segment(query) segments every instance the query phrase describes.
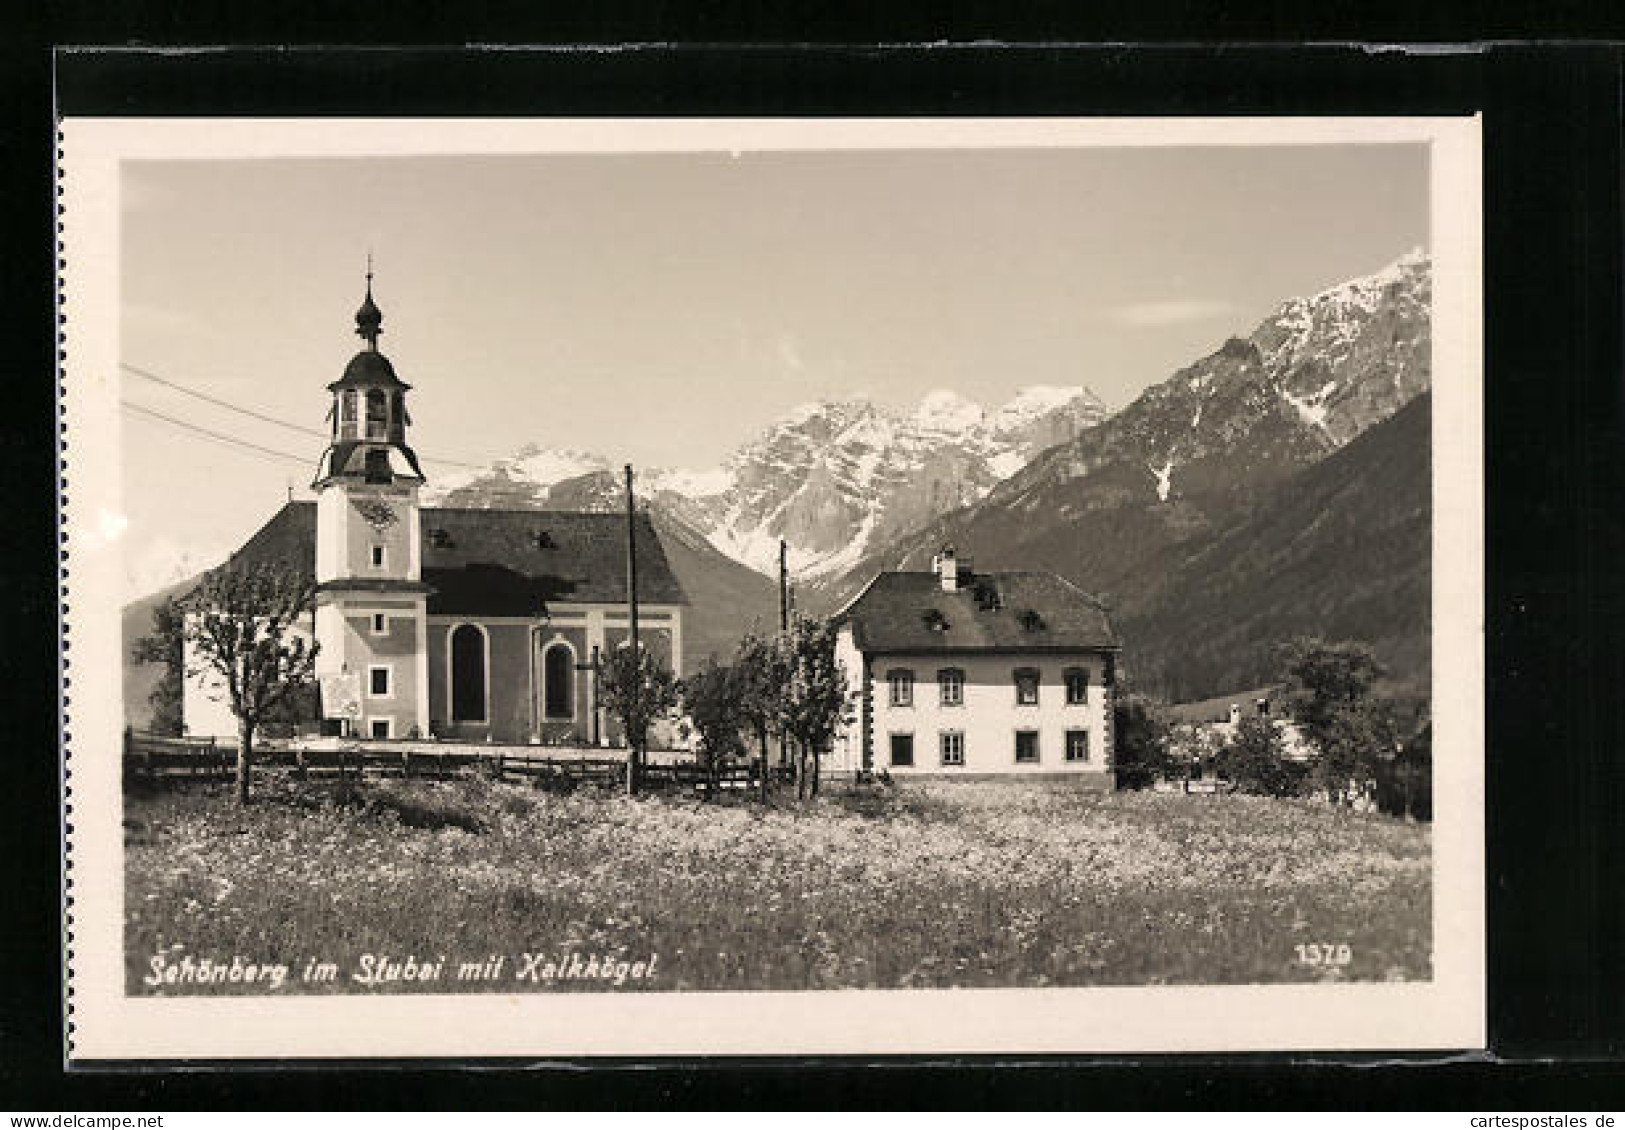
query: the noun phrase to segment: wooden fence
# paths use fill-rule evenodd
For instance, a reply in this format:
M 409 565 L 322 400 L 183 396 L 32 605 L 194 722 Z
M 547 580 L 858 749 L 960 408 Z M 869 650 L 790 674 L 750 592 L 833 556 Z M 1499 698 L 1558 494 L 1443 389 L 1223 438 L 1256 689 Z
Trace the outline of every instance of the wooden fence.
M 489 750 L 475 745 L 452 745 L 428 751 L 418 748 L 393 748 L 386 742 L 357 742 L 335 747 L 314 749 L 270 743 L 254 752 L 254 771 L 286 773 L 299 779 L 328 780 L 383 778 L 444 780 L 473 775 L 545 785 L 625 784 L 626 756 L 563 757 L 510 749 Z M 222 780 L 234 777 L 237 751 L 210 738 L 173 738 L 126 730 L 123 757 L 125 779 L 150 783 L 192 780 Z M 748 764 L 723 766 L 714 773 L 696 761 L 644 764 L 639 780 L 650 787 L 666 786 L 701 791 L 759 788 L 759 759 Z M 774 777 L 789 778 L 787 767 L 773 767 Z

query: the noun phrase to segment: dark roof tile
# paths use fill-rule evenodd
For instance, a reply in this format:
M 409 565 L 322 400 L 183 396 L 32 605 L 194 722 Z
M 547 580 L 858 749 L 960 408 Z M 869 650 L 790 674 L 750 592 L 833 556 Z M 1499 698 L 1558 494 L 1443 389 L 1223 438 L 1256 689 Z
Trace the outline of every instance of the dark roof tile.
M 545 602 L 622 604 L 626 602 L 626 518 L 624 514 L 423 507 L 423 580 L 434 589 L 428 601 L 431 614 L 534 615 Z M 316 506 L 313 502 L 288 502 L 232 556 L 233 563 L 281 562 L 314 573 Z M 647 515 L 637 518 L 639 600 L 649 603 L 687 603 L 687 598 L 672 571 L 660 539 Z
M 934 572 L 882 572 L 837 617 L 853 625 L 855 643 L 867 652 L 1046 651 L 1116 648 L 1121 645 L 1101 602 L 1068 581 L 1049 572 L 1000 572 L 967 576 L 955 592 L 944 592 Z M 989 585 L 997 600 L 987 600 Z

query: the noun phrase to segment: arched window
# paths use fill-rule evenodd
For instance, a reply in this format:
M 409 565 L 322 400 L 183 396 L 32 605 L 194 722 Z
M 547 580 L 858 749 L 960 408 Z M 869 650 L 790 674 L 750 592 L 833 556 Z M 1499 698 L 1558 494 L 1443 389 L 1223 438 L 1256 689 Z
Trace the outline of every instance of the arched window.
M 574 716 L 575 681 L 575 661 L 573 651 L 567 643 L 556 642 L 549 645 L 543 653 L 544 717 L 548 720 L 571 720 Z
M 486 639 L 483 631 L 477 624 L 461 624 L 452 631 L 450 642 L 451 699 L 451 721 L 456 722 L 482 722 L 486 720 Z
M 402 440 L 404 436 L 404 426 L 407 421 L 404 405 L 404 398 L 402 392 L 396 390 L 391 397 L 390 435 L 393 440 L 398 441 Z
M 388 404 L 387 396 L 381 389 L 371 389 L 366 394 L 366 439 L 387 440 Z
M 357 393 L 351 389 L 343 392 L 340 399 L 340 437 L 352 439 L 357 436 Z

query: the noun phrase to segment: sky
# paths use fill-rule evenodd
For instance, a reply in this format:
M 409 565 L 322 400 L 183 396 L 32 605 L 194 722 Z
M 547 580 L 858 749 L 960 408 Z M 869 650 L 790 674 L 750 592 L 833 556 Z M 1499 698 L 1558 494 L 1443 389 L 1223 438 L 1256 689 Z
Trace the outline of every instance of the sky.
M 530 444 L 581 449 L 642 466 L 709 468 L 801 402 L 860 394 L 901 409 L 944 387 L 994 408 L 1030 384 L 1086 385 L 1115 408 L 1265 318 L 1280 302 L 1377 269 L 1428 239 L 1427 152 L 1421 144 L 879 151 L 126 162 L 121 179 L 121 351 L 123 364 L 273 419 L 322 430 L 332 382 L 361 343 L 352 332 L 371 252 L 386 355 L 409 384 L 415 450 L 431 459 L 483 464 Z M 132 596 L 217 560 L 253 532 L 289 495 L 306 499 L 321 439 L 202 401 L 125 370 L 122 375 L 127 565 Z M 279 453 L 202 440 L 153 412 Z

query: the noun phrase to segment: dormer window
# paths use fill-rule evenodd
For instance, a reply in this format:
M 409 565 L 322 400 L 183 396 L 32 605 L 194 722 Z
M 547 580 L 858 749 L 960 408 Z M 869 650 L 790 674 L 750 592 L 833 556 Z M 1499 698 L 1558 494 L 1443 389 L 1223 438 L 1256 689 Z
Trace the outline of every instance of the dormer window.
M 991 580 L 982 579 L 975 582 L 973 589 L 973 594 L 977 607 L 983 611 L 996 611 L 1002 608 L 1002 600 L 996 586 Z
M 433 548 L 442 549 L 455 548 L 455 542 L 448 531 L 443 528 L 436 527 L 429 531 L 430 543 Z
M 1046 624 L 1043 618 L 1036 610 L 1026 609 L 1021 613 L 1019 618 L 1022 629 L 1029 633 L 1036 633 L 1046 630 Z
M 949 623 L 945 616 L 939 609 L 927 609 L 922 615 L 923 622 L 928 630 L 939 633 L 948 631 Z
M 537 549 L 544 550 L 553 549 L 557 548 L 556 543 L 547 530 L 538 530 L 535 534 L 534 540 Z

